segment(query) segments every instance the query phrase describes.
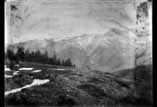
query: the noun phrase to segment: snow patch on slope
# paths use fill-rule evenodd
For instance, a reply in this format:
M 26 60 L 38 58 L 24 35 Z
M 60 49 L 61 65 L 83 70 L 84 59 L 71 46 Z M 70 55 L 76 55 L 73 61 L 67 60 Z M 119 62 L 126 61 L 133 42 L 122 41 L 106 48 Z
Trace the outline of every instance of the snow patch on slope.
M 34 79 L 32 83 L 23 87 L 14 89 L 10 91 L 6 91 L 5 93 L 5 97 L 6 96 L 10 94 L 19 92 L 23 89 L 32 87 L 33 86 L 38 86 L 49 82 L 51 80 L 47 79 L 43 79 L 43 80 L 38 79 Z
M 19 70 L 33 70 L 35 68 L 19 68 Z

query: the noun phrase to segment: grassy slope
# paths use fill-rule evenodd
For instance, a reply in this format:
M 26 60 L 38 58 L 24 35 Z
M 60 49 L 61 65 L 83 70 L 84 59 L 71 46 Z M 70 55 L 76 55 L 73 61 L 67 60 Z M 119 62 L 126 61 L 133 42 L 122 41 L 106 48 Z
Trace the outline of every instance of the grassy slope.
M 134 106 L 138 105 L 143 106 L 151 105 L 149 99 L 150 98 L 146 99 L 149 95 L 143 95 L 140 93 L 147 93 L 151 90 L 148 85 L 149 83 L 143 85 L 139 84 L 142 82 L 137 81 L 138 85 L 138 87 L 132 87 L 132 85 L 136 86 L 131 82 L 126 81 L 120 78 L 118 78 L 112 74 L 108 74 L 97 71 L 88 72 L 67 70 L 65 71 L 56 71 L 51 69 L 53 68 L 49 67 L 43 67 L 42 66 L 43 72 L 35 73 L 31 73 L 29 72 L 25 73 L 21 73 L 22 76 L 16 77 L 16 83 L 14 79 L 13 78 L 13 82 L 11 82 L 5 83 L 13 87 L 20 84 L 23 85 L 30 83 L 34 78 L 43 79 L 50 79 L 50 82 L 46 84 L 40 86 L 30 87 L 32 88 L 22 90 L 22 92 L 16 93 L 5 97 L 7 106 L 8 105 L 18 105 L 23 106 L 27 105 L 42 106 L 40 105 L 47 106 L 82 106 L 80 107 L 85 106 L 84 107 L 93 105 L 100 106 L 104 105 L 105 106 L 118 106 L 123 107 L 130 106 Z M 121 70 L 118 76 L 121 77 L 125 75 L 127 78 L 127 74 L 123 73 Z M 148 88 L 148 90 L 143 90 L 146 92 L 142 92 L 141 87 L 144 88 Z M 141 72 L 140 69 L 141 69 L 143 71 L 142 67 L 138 69 L 135 69 L 139 72 Z M 38 69 L 38 66 L 34 66 L 34 68 Z M 144 79 L 139 76 L 138 75 L 139 79 Z M 150 69 L 145 70 L 149 70 L 145 72 L 149 72 Z M 23 78 L 23 82 L 19 82 L 22 80 Z M 129 71 L 128 75 L 130 75 Z M 138 90 L 138 92 L 135 91 Z

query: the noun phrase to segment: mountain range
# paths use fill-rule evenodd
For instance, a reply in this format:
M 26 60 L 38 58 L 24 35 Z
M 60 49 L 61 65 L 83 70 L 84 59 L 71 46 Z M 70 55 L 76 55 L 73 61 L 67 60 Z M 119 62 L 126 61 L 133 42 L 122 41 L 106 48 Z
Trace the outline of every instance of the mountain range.
M 30 52 L 40 50 L 41 53 L 44 53 L 46 50 L 48 53 L 48 57 L 52 57 L 54 53 L 61 59 L 65 59 L 70 58 L 72 62 L 72 63 L 76 65 L 76 67 L 83 69 L 98 70 L 106 72 L 110 71 L 109 72 L 122 69 L 132 68 L 134 67 L 135 57 L 134 59 L 135 53 L 135 45 L 134 43 L 135 37 L 132 35 L 127 31 L 123 31 L 116 29 L 110 29 L 105 32 L 106 33 L 96 34 L 85 34 L 75 37 L 67 38 L 62 40 L 56 41 L 52 39 L 45 39 L 41 40 L 39 39 L 31 40 L 14 44 L 10 45 L 9 47 L 16 51 L 19 46 L 24 48 L 25 50 L 29 50 Z

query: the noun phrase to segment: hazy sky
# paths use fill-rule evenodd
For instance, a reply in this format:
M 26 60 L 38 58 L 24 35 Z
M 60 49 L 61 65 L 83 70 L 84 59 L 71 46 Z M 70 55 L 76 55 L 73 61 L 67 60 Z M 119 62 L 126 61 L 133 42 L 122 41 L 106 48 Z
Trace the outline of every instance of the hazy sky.
M 78 0 L 17 0 L 12 2 L 8 2 L 6 7 L 8 7 L 6 13 L 9 14 L 7 24 L 8 22 L 7 30 L 8 28 L 8 37 L 12 37 L 12 42 L 17 42 L 24 41 L 32 39 L 40 39 L 47 38 L 62 39 L 68 37 L 77 36 L 86 33 L 102 33 L 111 28 L 116 27 L 116 28 L 133 29 L 135 28 L 136 16 L 136 11 L 135 6 L 133 0 Z M 12 8 L 11 12 L 8 8 Z

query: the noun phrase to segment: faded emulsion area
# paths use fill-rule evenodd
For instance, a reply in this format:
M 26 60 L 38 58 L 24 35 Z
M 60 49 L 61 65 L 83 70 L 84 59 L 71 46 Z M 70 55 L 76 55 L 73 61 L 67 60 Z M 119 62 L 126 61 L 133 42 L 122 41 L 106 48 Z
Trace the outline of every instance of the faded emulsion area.
M 148 0 L 78 0 L 9 0 L 5 2 L 5 63 L 4 67 L 5 87 L 5 106 L 58 106 L 83 107 L 90 106 L 113 107 L 117 106 L 121 107 L 132 106 L 140 107 L 142 106 L 151 107 L 153 103 L 152 81 L 153 77 L 152 64 L 152 1 Z

